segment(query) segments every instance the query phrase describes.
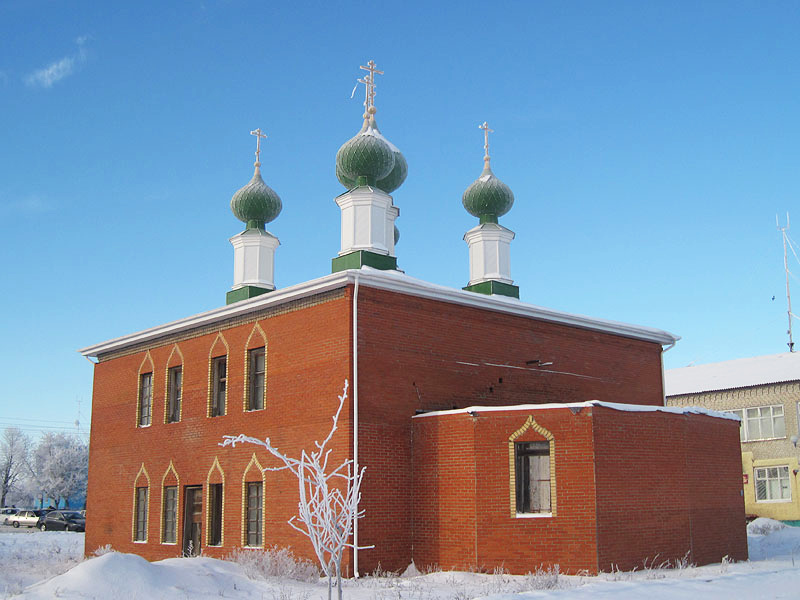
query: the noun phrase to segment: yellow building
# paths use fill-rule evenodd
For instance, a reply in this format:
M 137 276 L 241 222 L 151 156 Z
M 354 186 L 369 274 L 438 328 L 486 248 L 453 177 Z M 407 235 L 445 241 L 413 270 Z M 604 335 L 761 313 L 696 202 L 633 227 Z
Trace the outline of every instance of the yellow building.
M 798 481 L 800 449 L 798 445 L 800 414 L 800 353 L 785 353 L 675 369 L 665 371 L 665 392 L 667 406 L 698 406 L 737 414 L 741 420 L 740 434 L 742 451 L 743 489 L 746 515 L 772 518 L 800 526 L 800 492 Z

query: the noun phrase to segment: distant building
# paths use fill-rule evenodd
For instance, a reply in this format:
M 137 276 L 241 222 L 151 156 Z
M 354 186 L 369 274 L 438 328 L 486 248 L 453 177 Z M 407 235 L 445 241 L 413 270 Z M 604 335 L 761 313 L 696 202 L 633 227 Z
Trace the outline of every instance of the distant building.
M 263 472 L 276 461 L 255 447 L 220 448 L 223 435 L 269 436 L 274 445 L 293 457 L 328 431 L 342 383 L 349 379 L 352 392 L 332 441 L 332 464 L 351 458 L 365 469 L 357 543 L 374 547 L 347 553 L 346 572 L 404 569 L 412 560 L 420 567 L 507 569 L 517 574 L 556 564 L 569 573 L 641 567 L 644 560 L 689 558 L 699 564 L 747 557 L 736 420 L 711 411 L 664 409 L 662 383 L 662 349 L 678 338 L 661 330 L 574 315 L 521 302 L 510 274 L 510 244 L 515 234 L 497 223 L 513 204 L 513 192 L 491 172 L 487 140 L 482 174 L 463 194 L 463 206 L 480 221 L 463 236 L 469 248 L 469 280 L 463 290 L 423 282 L 397 270 L 394 192 L 406 178 L 405 158 L 378 130 L 369 82 L 362 130 L 339 149 L 335 170 L 346 191 L 335 199 L 341 211 L 341 249 L 332 262 L 332 274 L 276 291 L 273 281 L 274 254 L 279 242 L 265 227 L 281 210 L 281 198 L 262 181 L 258 158 L 254 178 L 234 195 L 230 207 L 246 228 L 234 237 L 234 285 L 223 307 L 83 349 L 95 361 L 88 496 L 87 553 L 105 544 L 152 560 L 189 554 L 224 556 L 236 547 L 292 546 L 299 554 L 311 557 L 310 544 L 286 522 L 297 510 L 297 483 L 288 472 Z
M 800 491 L 798 487 L 798 457 L 800 450 L 791 439 L 798 434 L 798 416 L 800 412 L 800 353 L 785 353 L 668 370 L 665 374 L 666 401 L 669 406 L 700 406 L 735 414 L 741 419 L 740 436 L 742 456 L 742 471 L 745 499 L 745 509 L 748 515 L 767 517 L 800 525 Z

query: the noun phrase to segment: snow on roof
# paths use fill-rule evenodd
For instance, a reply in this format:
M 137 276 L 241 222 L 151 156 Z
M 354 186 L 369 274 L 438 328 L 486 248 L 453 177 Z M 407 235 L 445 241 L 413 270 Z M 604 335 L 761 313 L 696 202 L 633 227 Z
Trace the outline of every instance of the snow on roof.
M 339 288 L 359 281 L 360 285 L 458 304 L 548 321 L 663 344 L 675 344 L 681 338 L 663 330 L 563 312 L 522 302 L 515 298 L 497 295 L 491 296 L 431 283 L 411 277 L 398 271 L 387 271 L 364 267 L 358 270 L 346 270 L 248 299 L 182 319 L 83 348 L 78 352 L 87 357 L 94 357 L 139 343 L 156 339 L 165 335 L 181 332 L 246 314 L 256 310 Z
M 625 412 L 662 412 L 676 414 L 701 414 L 713 417 L 740 421 L 739 417 L 731 413 L 716 411 L 701 407 L 693 406 L 673 407 L 650 405 L 638 405 L 615 403 L 594 400 L 585 402 L 534 404 L 503 406 L 473 406 L 461 409 L 434 411 L 414 415 L 414 418 L 471 413 L 476 412 L 498 412 L 548 410 L 563 408 L 578 409 L 593 407 L 602 407 Z
M 773 355 L 754 357 L 667 370 L 665 372 L 665 396 L 671 396 L 697 393 L 709 391 L 740 388 L 768 384 L 800 380 L 800 353 L 784 353 Z

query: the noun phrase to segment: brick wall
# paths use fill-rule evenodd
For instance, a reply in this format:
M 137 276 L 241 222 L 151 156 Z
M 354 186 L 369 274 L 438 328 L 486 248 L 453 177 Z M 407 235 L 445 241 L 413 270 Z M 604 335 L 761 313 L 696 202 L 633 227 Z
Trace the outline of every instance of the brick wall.
M 726 555 L 738 560 L 747 558 L 735 422 L 698 415 L 674 415 L 661 412 L 628 412 L 593 406 L 575 413 L 567 408 L 442 414 L 414 418 L 413 491 L 418 499 L 413 516 L 413 552 L 417 566 L 438 565 L 444 568 L 504 568 L 518 574 L 555 564 L 568 573 L 633 569 L 686 556 L 698 565 L 718 561 Z M 508 440 L 532 417 L 537 426 L 526 429 L 515 441 L 533 441 L 546 439 L 537 429 L 553 435 L 555 500 L 553 515 L 526 519 L 512 514 L 510 493 L 513 469 L 509 463 Z
M 360 543 L 376 545 L 376 549 L 359 552 L 360 571 L 369 572 L 380 562 L 383 569 L 404 569 L 410 561 L 412 549 L 412 487 L 411 416 L 418 411 L 448 409 L 475 405 L 494 406 L 537 403 L 586 401 L 595 399 L 636 404 L 662 404 L 661 345 L 552 323 L 369 288 L 359 288 L 359 341 L 360 463 L 367 467 L 363 488 L 363 505 L 367 514 L 360 526 Z M 537 359 L 552 366 L 536 367 L 532 361 Z
M 207 330 L 176 340 L 165 340 L 131 354 L 108 358 L 95 366 L 90 454 L 86 553 L 108 543 L 120 551 L 135 552 L 151 560 L 180 555 L 180 525 L 177 545 L 160 544 L 162 483 L 180 485 L 178 522 L 182 523 L 184 485 L 204 485 L 203 512 L 207 515 L 206 483 L 224 483 L 224 526 L 222 547 L 202 547 L 205 555 L 219 556 L 242 544 L 242 483 L 245 469 L 254 453 L 263 467 L 278 464 L 265 452 L 251 445 L 231 449 L 218 446 L 224 435 L 245 434 L 261 438 L 270 436 L 274 445 L 292 455 L 327 434 L 345 378 L 351 378 L 350 298 L 341 292 L 298 310 L 285 310 L 259 318 Z M 310 557 L 308 542 L 285 523 L 296 511 L 297 483 L 289 473 L 281 472 L 265 474 L 265 540 L 291 546 Z M 260 327 L 267 340 L 267 397 L 265 410 L 244 412 L 245 349 L 262 345 Z M 227 344 L 228 358 L 227 415 L 208 418 L 209 357 L 224 354 Z M 139 485 L 146 485 L 142 464 L 150 480 L 148 543 L 132 542 L 134 483 L 139 475 Z M 179 423 L 164 424 L 167 360 L 170 366 L 183 363 L 182 415 Z M 153 403 L 152 426 L 136 427 L 138 377 L 143 363 L 153 370 Z M 350 405 L 343 411 L 331 461 L 340 461 L 351 454 Z M 248 481 L 261 479 L 255 466 L 249 472 Z
M 688 554 L 689 559 L 698 564 L 717 562 L 726 555 L 738 560 L 747 558 L 737 421 L 701 415 L 676 415 L 657 412 L 627 412 L 598 407 L 594 409 L 595 433 L 599 566 L 601 570 L 642 568 L 645 558 L 649 563 L 679 559 Z
M 254 452 L 261 467 L 276 463 L 256 447 L 224 448 L 217 446 L 223 435 L 242 433 L 259 437 L 270 436 L 276 445 L 294 455 L 327 432 L 344 378 L 351 377 L 351 287 L 312 301 L 286 305 L 221 326 L 206 328 L 106 357 L 96 366 L 90 470 L 87 552 L 106 544 L 153 559 L 179 555 L 181 547 L 159 543 L 162 482 L 184 486 L 225 482 L 223 547 L 202 549 L 205 554 L 218 557 L 242 542 L 242 478 Z M 594 399 L 646 404 L 661 404 L 661 368 L 659 344 L 363 287 L 359 288 L 359 338 L 360 464 L 367 467 L 361 498 L 366 515 L 360 526 L 360 543 L 376 545 L 359 553 L 360 572 L 369 572 L 377 566 L 392 570 L 405 568 L 411 560 L 415 536 L 425 536 L 425 495 L 415 496 L 413 441 L 412 418 L 416 411 L 482 405 L 583 401 Z M 507 555 L 506 537 L 519 525 L 494 504 L 489 498 L 502 472 L 500 463 L 509 459 L 486 454 L 487 448 L 519 427 L 517 414 L 499 426 L 466 423 L 474 438 L 462 437 L 450 451 L 471 452 L 473 474 L 466 473 L 456 489 L 438 479 L 442 493 L 431 500 L 454 508 L 437 522 L 455 532 L 438 538 L 439 550 L 428 550 L 427 561 L 463 566 L 469 561 L 478 566 L 523 565 L 533 556 L 540 562 L 561 562 L 589 569 L 594 548 L 589 484 L 591 436 L 567 436 L 557 421 L 550 425 L 561 438 L 556 451 L 572 458 L 561 469 L 575 469 L 574 480 L 582 482 L 561 492 L 584 500 L 573 505 L 576 517 L 567 526 L 528 523 L 518 527 L 536 528 L 537 541 L 527 532 L 518 540 L 527 558 L 519 563 Z M 308 542 L 285 523 L 296 512 L 296 484 L 286 472 L 265 475 L 265 542 L 291 546 L 310 557 Z M 243 412 L 246 348 L 261 345 L 261 331 L 267 342 L 267 399 L 264 411 Z M 228 346 L 228 405 L 225 417 L 208 418 L 209 358 L 223 353 Z M 180 423 L 163 423 L 167 367 L 183 363 L 183 413 Z M 131 541 L 134 486 L 138 476 L 150 486 L 148 538 L 146 545 Z M 153 370 L 153 425 L 136 428 L 137 387 L 142 365 Z M 342 414 L 333 460 L 339 461 L 353 452 L 350 407 Z M 475 487 L 473 516 L 467 519 L 455 509 L 466 501 L 461 489 L 471 479 Z M 557 539 L 565 535 L 574 541 L 554 555 L 538 550 L 540 539 Z M 471 544 L 474 555 L 460 558 Z M 247 480 L 253 480 L 256 467 L 251 465 Z M 182 520 L 183 498 L 181 494 L 178 520 Z M 552 365 L 537 367 L 534 359 Z

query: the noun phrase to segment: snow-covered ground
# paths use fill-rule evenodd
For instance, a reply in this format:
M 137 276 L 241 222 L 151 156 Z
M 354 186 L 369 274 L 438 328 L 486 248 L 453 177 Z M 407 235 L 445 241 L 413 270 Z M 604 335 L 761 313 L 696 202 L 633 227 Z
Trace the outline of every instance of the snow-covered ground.
M 749 528 L 750 561 L 673 569 L 643 567 L 633 572 L 610 573 L 595 577 L 558 575 L 552 572 L 526 576 L 452 572 L 438 572 L 421 575 L 366 577 L 346 582 L 345 598 L 356 600 L 466 600 L 470 599 L 513 600 L 536 598 L 613 598 L 617 600 L 661 599 L 800 598 L 800 528 L 769 529 L 780 524 L 759 518 Z M 324 581 L 303 582 L 287 577 L 259 576 L 253 566 L 207 558 L 177 558 L 150 563 L 135 555 L 109 552 L 87 560 L 82 559 L 83 534 L 56 532 L 37 532 L 29 535 L 15 534 L 0 535 L 0 592 L 3 598 L 44 599 L 148 600 L 157 598 L 167 600 L 238 598 L 258 600 L 314 600 L 328 598 Z M 288 570 L 284 561 L 277 565 L 278 570 Z

